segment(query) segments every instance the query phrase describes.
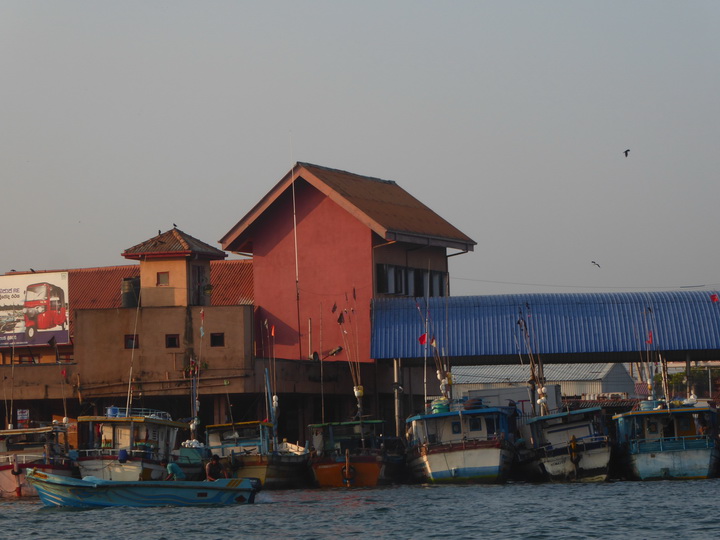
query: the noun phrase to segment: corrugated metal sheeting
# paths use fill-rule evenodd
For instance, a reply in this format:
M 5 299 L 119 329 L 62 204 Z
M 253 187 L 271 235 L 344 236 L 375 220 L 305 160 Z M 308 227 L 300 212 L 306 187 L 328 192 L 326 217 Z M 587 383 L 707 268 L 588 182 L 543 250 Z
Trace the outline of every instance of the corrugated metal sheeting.
M 528 348 L 539 354 L 619 353 L 650 349 L 662 351 L 720 350 L 720 304 L 717 291 L 673 291 L 668 292 L 496 295 L 491 296 L 435 297 L 428 300 L 411 298 L 382 298 L 373 300 L 372 342 L 371 353 L 374 359 L 421 358 L 426 354 L 418 338 L 425 333 L 426 319 L 429 344 L 434 336 L 441 356 L 467 357 L 528 355 Z M 521 320 L 528 332 L 523 332 Z

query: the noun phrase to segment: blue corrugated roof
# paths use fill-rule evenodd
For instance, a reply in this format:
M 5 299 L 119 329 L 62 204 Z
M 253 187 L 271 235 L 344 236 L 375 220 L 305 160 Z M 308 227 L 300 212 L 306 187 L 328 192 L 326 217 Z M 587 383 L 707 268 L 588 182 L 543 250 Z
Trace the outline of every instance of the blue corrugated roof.
M 542 354 L 624 353 L 642 351 L 649 347 L 659 351 L 704 351 L 720 349 L 720 302 L 714 301 L 718 291 L 667 291 L 661 292 L 548 294 L 437 297 L 428 299 L 400 298 L 380 298 L 373 301 L 371 356 L 376 359 L 408 358 L 423 358 L 424 348 L 417 339 L 424 333 L 426 313 L 428 320 L 428 342 L 434 336 L 443 356 L 468 357 L 527 355 L 525 336 L 518 321 L 524 319 L 533 353 Z

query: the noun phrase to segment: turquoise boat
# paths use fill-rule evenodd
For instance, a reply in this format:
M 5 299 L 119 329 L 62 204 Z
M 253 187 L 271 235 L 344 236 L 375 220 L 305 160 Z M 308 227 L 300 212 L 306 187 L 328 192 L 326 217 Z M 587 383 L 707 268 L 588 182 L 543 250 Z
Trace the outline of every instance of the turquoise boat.
M 213 482 L 201 481 L 113 481 L 90 477 L 80 479 L 58 476 L 32 469 L 27 471 L 26 479 L 36 490 L 43 504 L 47 506 L 73 507 L 80 508 L 115 507 L 200 506 L 252 504 L 260 487 L 260 481 L 255 478 L 243 478 L 219 479 Z
M 720 470 L 720 449 L 718 445 L 718 410 L 713 407 L 679 403 L 668 405 L 665 401 L 649 400 L 640 403 L 639 409 L 613 416 L 617 427 L 617 445 L 627 477 L 639 480 L 668 479 L 701 479 L 717 477 Z

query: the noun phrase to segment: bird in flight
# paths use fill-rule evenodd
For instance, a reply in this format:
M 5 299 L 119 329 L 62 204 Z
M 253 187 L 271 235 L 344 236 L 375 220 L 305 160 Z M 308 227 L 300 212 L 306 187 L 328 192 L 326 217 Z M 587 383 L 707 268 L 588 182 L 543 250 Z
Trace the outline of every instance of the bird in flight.
M 626 149 L 624 152 L 625 157 L 628 157 L 630 150 L 631 149 Z
M 599 268 L 600 268 L 600 265 L 595 261 L 591 261 L 591 263 Z

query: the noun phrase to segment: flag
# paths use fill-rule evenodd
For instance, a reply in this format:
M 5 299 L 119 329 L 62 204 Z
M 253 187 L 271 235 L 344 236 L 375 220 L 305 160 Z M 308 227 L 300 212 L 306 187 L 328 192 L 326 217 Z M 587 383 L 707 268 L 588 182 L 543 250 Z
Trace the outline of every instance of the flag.
M 720 296 L 719 298 L 718 294 L 711 294 L 710 298 L 713 303 L 716 303 L 720 301 Z
M 332 313 L 335 313 L 337 309 L 337 303 L 334 303 L 332 309 Z
M 66 369 L 62 369 L 61 371 L 61 375 L 63 378 L 66 377 Z
M 418 340 L 421 345 L 425 345 L 427 341 L 427 333 L 423 333 L 418 339 Z
M 201 309 L 200 314 L 201 321 L 204 322 L 204 309 Z
M 275 327 L 276 326 L 272 325 L 270 330 L 270 334 L 273 338 L 275 335 Z
M 203 337 L 204 337 L 204 327 L 201 326 L 200 329 L 200 336 Z
M 652 330 L 648 332 L 648 338 L 646 341 L 647 344 L 652 344 L 653 342 L 653 334 Z
M 430 344 L 432 347 L 436 347 L 436 340 L 434 336 L 433 336 L 430 342 Z
M 341 326 L 344 322 L 344 315 L 341 311 L 340 315 L 337 320 L 338 324 L 341 324 Z

